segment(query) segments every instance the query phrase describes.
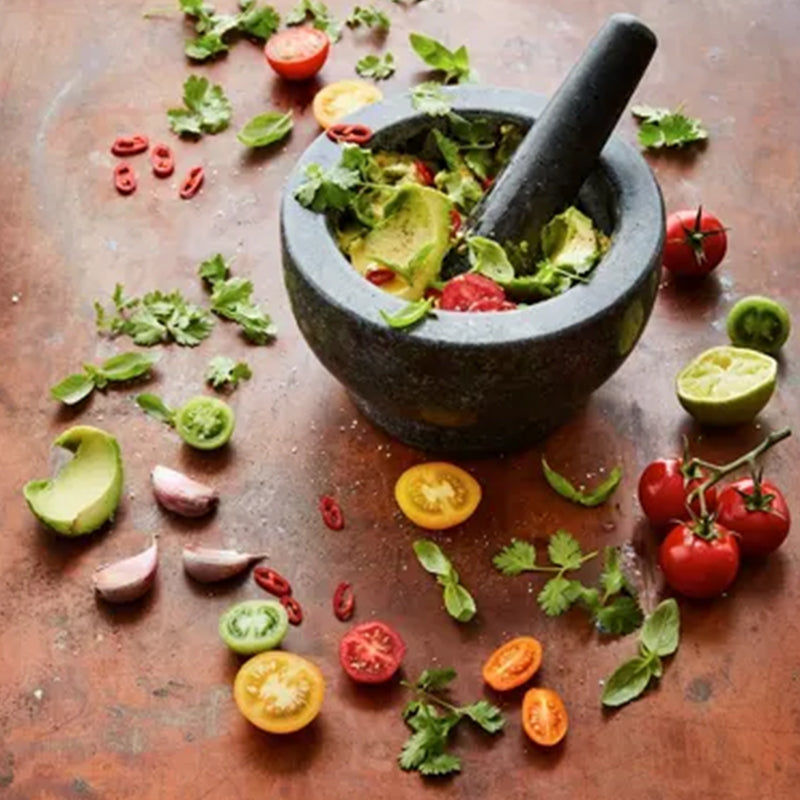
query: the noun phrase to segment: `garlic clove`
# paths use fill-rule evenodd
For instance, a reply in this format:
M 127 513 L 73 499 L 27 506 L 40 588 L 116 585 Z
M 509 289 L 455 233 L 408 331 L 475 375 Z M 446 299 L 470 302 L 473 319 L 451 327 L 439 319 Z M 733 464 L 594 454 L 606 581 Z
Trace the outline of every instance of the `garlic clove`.
M 244 553 L 233 550 L 216 549 L 201 547 L 184 547 L 182 555 L 183 566 L 187 574 L 197 581 L 203 583 L 210 583 L 225 580 L 244 571 L 253 563 L 266 557 L 266 554 L 256 554 Z
M 154 538 L 152 544 L 141 553 L 101 567 L 96 570 L 93 577 L 94 590 L 105 600 L 111 603 L 127 603 L 138 599 L 150 590 L 154 582 L 157 566 L 157 544 Z
M 186 517 L 200 517 L 212 511 L 218 503 L 219 497 L 216 490 L 177 471 L 161 465 L 156 465 L 152 471 L 151 475 L 155 497 L 162 506 L 173 512 Z

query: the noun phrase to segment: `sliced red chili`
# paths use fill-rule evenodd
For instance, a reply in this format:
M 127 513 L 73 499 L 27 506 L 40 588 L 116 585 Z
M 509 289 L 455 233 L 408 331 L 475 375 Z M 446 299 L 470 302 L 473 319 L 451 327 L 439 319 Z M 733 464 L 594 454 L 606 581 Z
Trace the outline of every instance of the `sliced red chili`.
M 383 285 L 391 281 L 395 277 L 395 273 L 390 268 L 375 268 L 368 271 L 365 276 L 368 281 L 377 286 Z
M 292 589 L 288 580 L 274 570 L 268 567 L 257 567 L 253 573 L 256 583 L 264 590 L 278 597 L 282 597 L 291 595 Z
M 460 213 L 454 208 L 450 210 L 451 232 L 451 238 L 456 236 L 460 232 L 463 223 L 463 219 Z
M 174 158 L 171 150 L 166 144 L 158 144 L 153 147 L 151 154 L 151 161 L 153 172 L 158 178 L 165 178 L 170 176 L 174 170 Z
M 494 182 L 494 177 L 487 177 L 482 183 L 482 187 L 484 191 L 486 191 L 491 188 Z
M 127 163 L 123 162 L 114 167 L 114 184 L 116 189 L 120 194 L 127 195 L 133 193 L 137 187 L 137 181 L 136 176 L 132 168 Z
M 433 299 L 437 305 L 442 296 L 442 292 L 440 289 L 433 287 L 429 287 L 425 289 L 424 296 L 423 294 L 424 299 Z
M 202 166 L 196 166 L 191 169 L 189 173 L 182 183 L 180 190 L 180 197 L 184 199 L 190 199 L 196 195 L 203 183 L 204 179 L 204 171 Z
M 339 621 L 347 621 L 352 617 L 355 607 L 355 599 L 351 584 L 342 581 L 336 588 L 333 598 L 333 608 L 334 614 Z
M 344 526 L 344 520 L 342 512 L 339 505 L 335 499 L 326 495 L 320 498 L 319 507 L 324 521 L 327 527 L 333 530 L 341 530 Z
M 280 598 L 281 604 L 285 607 L 290 624 L 297 626 L 301 624 L 303 620 L 303 613 L 302 608 L 296 599 L 289 595 L 285 595 Z
M 352 143 L 360 145 L 365 144 L 371 140 L 373 134 L 371 129 L 367 126 L 362 124 L 356 124 L 338 123 L 329 127 L 325 132 L 330 140 L 338 143 L 343 142 L 348 143 Z
M 420 160 L 416 160 L 414 163 L 418 178 L 421 184 L 428 186 L 432 185 L 434 181 L 434 174 L 428 165 L 424 162 Z
M 126 156 L 138 154 L 147 151 L 149 144 L 149 140 L 147 136 L 137 134 L 129 137 L 120 137 L 116 139 L 112 145 L 111 150 L 112 154 L 119 156 Z

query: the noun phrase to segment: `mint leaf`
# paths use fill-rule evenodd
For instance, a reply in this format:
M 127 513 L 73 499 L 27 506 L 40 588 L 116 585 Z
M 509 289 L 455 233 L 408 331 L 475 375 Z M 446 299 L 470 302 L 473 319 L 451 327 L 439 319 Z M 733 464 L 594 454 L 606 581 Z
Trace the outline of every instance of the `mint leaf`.
M 76 405 L 91 394 L 95 387 L 95 382 L 91 377 L 85 374 L 72 374 L 55 385 L 50 389 L 50 393 L 53 398 L 69 406 Z
M 232 112 L 231 105 L 220 85 L 211 86 L 205 77 L 190 75 L 185 82 L 183 99 L 185 108 L 172 108 L 167 113 L 171 130 L 179 135 L 199 136 L 205 133 L 217 133 L 228 127 Z
M 537 598 L 539 604 L 543 611 L 549 616 L 556 616 L 565 612 L 572 604 L 575 600 L 573 582 L 560 575 L 557 575 L 546 583 Z
M 514 279 L 514 269 L 501 245 L 485 237 L 474 236 L 467 238 L 469 258 L 472 271 L 483 275 L 496 282 L 502 283 Z
M 412 106 L 417 110 L 431 116 L 443 116 L 449 114 L 451 107 L 447 94 L 442 89 L 441 84 L 434 82 L 424 82 L 412 88 L 411 93 Z
M 369 6 L 363 7 L 356 5 L 346 21 L 347 25 L 353 29 L 362 25 L 369 28 L 375 28 L 380 31 L 385 32 L 390 29 L 391 22 L 388 16 L 382 11 L 376 9 L 374 5 L 370 4 Z
M 417 688 L 427 691 L 435 691 L 443 689 L 457 677 L 457 673 L 455 669 L 449 668 L 430 668 L 423 671 L 415 684 Z
M 209 363 L 205 375 L 207 382 L 217 389 L 228 386 L 232 389 L 236 388 L 241 380 L 246 380 L 252 377 L 252 372 L 248 364 L 243 361 L 236 362 L 231 358 L 224 356 L 215 356 Z
M 268 146 L 284 139 L 292 129 L 292 111 L 283 114 L 276 112 L 267 112 L 256 116 L 249 120 L 237 134 L 237 138 L 240 142 L 248 147 L 255 148 Z
M 395 71 L 395 67 L 394 56 L 389 52 L 382 57 L 372 54 L 367 55 L 361 58 L 357 63 L 355 69 L 357 74 L 366 78 L 372 78 L 375 80 L 383 80 L 387 79 L 393 75 Z
M 525 541 L 514 539 L 510 544 L 503 548 L 493 559 L 494 566 L 503 574 L 509 576 L 515 576 L 527 571 L 533 571 L 536 566 L 536 553 L 533 545 Z
M 645 657 L 637 656 L 619 666 L 606 681 L 601 699 L 603 705 L 610 707 L 617 707 L 625 704 L 637 698 L 645 691 L 653 674 L 651 661 Z
M 432 574 L 440 576 L 445 576 L 449 575 L 452 569 L 451 563 L 444 555 L 440 548 L 433 541 L 426 539 L 415 540 L 412 546 L 419 562 L 425 570 Z
M 135 401 L 143 411 L 154 418 L 173 427 L 176 412 L 172 409 L 159 397 L 153 394 L 145 393 L 136 396 Z
M 543 456 L 541 462 L 545 477 L 549 485 L 559 494 L 566 499 L 586 507 L 595 507 L 606 501 L 613 493 L 621 480 L 622 474 L 619 467 L 614 468 L 607 479 L 600 484 L 593 490 L 586 492 L 579 491 L 564 477 L 551 468 Z
M 430 314 L 433 306 L 433 298 L 423 298 L 411 302 L 395 314 L 390 314 L 384 310 L 379 310 L 380 315 L 389 326 L 396 329 L 402 329 L 410 327 L 421 321 Z
M 661 602 L 651 614 L 645 619 L 640 636 L 641 642 L 648 652 L 658 656 L 665 656 L 672 655 L 678 648 L 680 633 L 680 615 L 677 602 L 671 598 Z
M 625 635 L 638 629 L 642 623 L 643 613 L 636 599 L 628 595 L 621 595 L 609 604 L 597 609 L 594 619 L 596 627 L 600 633 L 616 635 Z
M 477 611 L 476 605 L 474 600 L 470 594 L 460 583 L 451 582 L 444 586 L 443 596 L 445 608 L 451 616 L 460 622 L 468 622 L 474 617 Z
M 568 570 L 575 570 L 579 568 L 583 562 L 583 556 L 580 545 L 577 541 L 569 532 L 563 530 L 559 530 L 551 536 L 548 545 L 548 554 L 551 561 L 558 566 Z
M 411 33 L 409 38 L 412 48 L 428 66 L 435 70 L 444 72 L 444 82 L 448 83 L 452 81 L 461 82 L 472 79 L 468 53 L 464 45 L 455 51 L 451 51 L 441 43 L 430 37 L 417 33 Z
M 484 730 L 489 733 L 495 733 L 501 730 L 504 726 L 505 721 L 499 708 L 489 703 L 485 700 L 480 700 L 473 704 L 459 709 L 460 712 L 467 716 Z

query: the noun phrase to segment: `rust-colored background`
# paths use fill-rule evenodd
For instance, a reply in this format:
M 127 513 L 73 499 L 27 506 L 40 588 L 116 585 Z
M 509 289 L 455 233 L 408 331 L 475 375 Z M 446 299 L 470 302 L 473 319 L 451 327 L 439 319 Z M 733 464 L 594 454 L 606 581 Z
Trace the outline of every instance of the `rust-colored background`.
M 625 5 L 656 30 L 661 46 L 635 99 L 657 105 L 684 104 L 710 128 L 705 151 L 652 158 L 669 209 L 703 202 L 731 227 L 729 255 L 715 276 L 695 288 L 664 283 L 646 334 L 625 365 L 572 422 L 532 452 L 466 464 L 484 487 L 484 502 L 469 523 L 437 537 L 476 597 L 480 615 L 469 625 L 457 625 L 441 608 L 441 592 L 415 561 L 409 545 L 420 533 L 396 511 L 391 490 L 402 469 L 425 458 L 374 430 L 307 350 L 292 319 L 281 280 L 277 215 L 282 182 L 298 155 L 318 133 L 308 105 L 320 83 L 353 76 L 356 58 L 380 44 L 366 32 L 346 30 L 316 84 L 291 88 L 274 77 L 257 47 L 242 41 L 220 62 L 192 70 L 223 84 L 235 108 L 232 129 L 194 143 L 179 142 L 167 129 L 165 111 L 182 97 L 184 25 L 178 16 L 143 20 L 147 1 L 5 0 L 0 17 L 0 261 L 0 412 L 3 593 L 0 608 L 0 795 L 11 800 L 67 798 L 174 799 L 417 797 L 700 800 L 786 800 L 797 797 L 800 778 L 800 648 L 797 532 L 771 560 L 744 568 L 730 595 L 708 604 L 682 603 L 683 640 L 657 691 L 612 715 L 600 711 L 600 680 L 635 649 L 634 639 L 599 641 L 580 610 L 549 620 L 535 606 L 541 577 L 506 579 L 492 569 L 489 558 L 513 536 L 543 540 L 558 527 L 568 528 L 588 549 L 635 539 L 648 554 L 654 545 L 634 497 L 638 472 L 653 457 L 675 453 L 685 432 L 708 459 L 734 456 L 772 429 L 797 420 L 798 334 L 785 349 L 778 392 L 756 424 L 733 432 L 706 434 L 691 425 L 673 396 L 677 368 L 704 348 L 725 342 L 724 319 L 735 298 L 757 291 L 782 298 L 798 317 L 800 6 L 787 0 L 634 1 Z M 130 348 L 129 341 L 108 342 L 95 334 L 92 305 L 121 281 L 130 293 L 176 287 L 198 301 L 204 297 L 195 266 L 217 251 L 236 258 L 234 272 L 250 276 L 281 330 L 271 347 L 249 347 L 223 322 L 197 350 L 167 347 L 150 389 L 176 403 L 201 390 L 205 363 L 218 352 L 248 358 L 256 375 L 232 396 L 240 424 L 228 452 L 200 456 L 133 406 L 130 386 L 99 393 L 79 411 L 60 411 L 47 388 L 82 364 Z M 518 696 L 496 698 L 508 715 L 507 731 L 495 739 L 467 729 L 456 736 L 465 771 L 453 780 L 430 784 L 400 771 L 394 760 L 408 732 L 399 717 L 406 693 L 398 686 L 359 690 L 342 675 L 335 652 L 344 627 L 329 613 L 332 588 L 342 578 L 354 582 L 360 621 L 376 616 L 394 624 L 408 641 L 407 676 L 433 663 L 458 667 L 457 697 L 469 701 L 485 694 L 478 671 L 488 652 L 511 634 L 533 633 L 546 644 L 538 683 L 561 691 L 572 719 L 567 741 L 553 753 L 539 750 L 522 737 Z M 229 689 L 239 662 L 216 637 L 219 613 L 234 601 L 259 595 L 250 579 L 220 588 L 200 588 L 182 575 L 179 550 L 189 542 L 266 550 L 305 605 L 307 621 L 288 635 L 284 646 L 319 662 L 329 684 L 323 712 L 314 726 L 291 738 L 271 738 L 246 724 L 234 707 Z M 381 87 L 400 92 L 423 77 L 406 41 L 412 29 L 467 46 L 484 82 L 551 92 L 607 14 L 621 7 L 611 0 L 425 1 L 409 8 L 375 0 L 394 20 L 387 44 L 399 60 L 398 74 Z M 23 482 L 49 473 L 49 442 L 76 421 L 99 425 L 118 435 L 126 461 L 126 492 L 114 529 L 79 541 L 59 540 L 37 526 L 21 498 Z M 161 535 L 158 587 L 142 604 L 110 609 L 93 599 L 89 580 L 96 565 L 135 551 L 153 530 Z M 212 520 L 179 523 L 155 507 L 147 474 L 156 462 L 182 468 L 217 485 L 224 499 Z M 112 190 L 110 141 L 137 130 L 176 147 L 178 168 L 173 180 L 155 181 L 143 155 L 132 160 L 141 175 L 138 193 L 123 199 Z M 553 466 L 579 481 L 621 462 L 626 474 L 613 502 L 593 511 L 571 506 L 546 487 L 537 462 L 543 450 Z M 295 110 L 295 129 L 288 142 L 263 154 L 248 154 L 233 135 L 245 120 L 269 107 Z M 798 446 L 793 439 L 769 455 L 769 471 L 796 504 Z M 340 498 L 348 524 L 339 534 L 323 528 L 315 506 L 326 491 Z M 206 188 L 192 203 L 176 198 L 177 179 L 196 162 L 207 166 Z M 632 141 L 635 126 L 625 118 L 618 134 Z M 336 0 L 331 7 L 343 18 L 353 4 Z

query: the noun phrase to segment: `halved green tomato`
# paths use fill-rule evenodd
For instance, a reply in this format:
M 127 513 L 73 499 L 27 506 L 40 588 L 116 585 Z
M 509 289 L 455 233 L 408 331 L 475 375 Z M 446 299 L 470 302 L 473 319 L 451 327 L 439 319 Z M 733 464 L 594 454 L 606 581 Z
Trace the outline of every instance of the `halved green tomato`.
M 288 630 L 288 618 L 286 610 L 279 602 L 271 600 L 252 600 L 239 603 L 231 607 L 221 616 L 219 624 L 219 633 L 226 645 L 235 652 L 245 655 L 251 655 L 275 648 L 281 643 Z
M 235 426 L 235 415 L 229 405 L 217 398 L 201 395 L 190 399 L 175 414 L 174 424 L 178 433 L 187 444 L 198 449 L 209 450 L 218 448 L 229 442 Z
M 738 301 L 731 310 L 727 318 L 727 331 L 732 343 L 737 346 L 750 348 L 773 355 L 779 351 L 788 338 L 791 326 L 789 313 L 784 306 L 769 298 L 760 296 L 748 296 Z

